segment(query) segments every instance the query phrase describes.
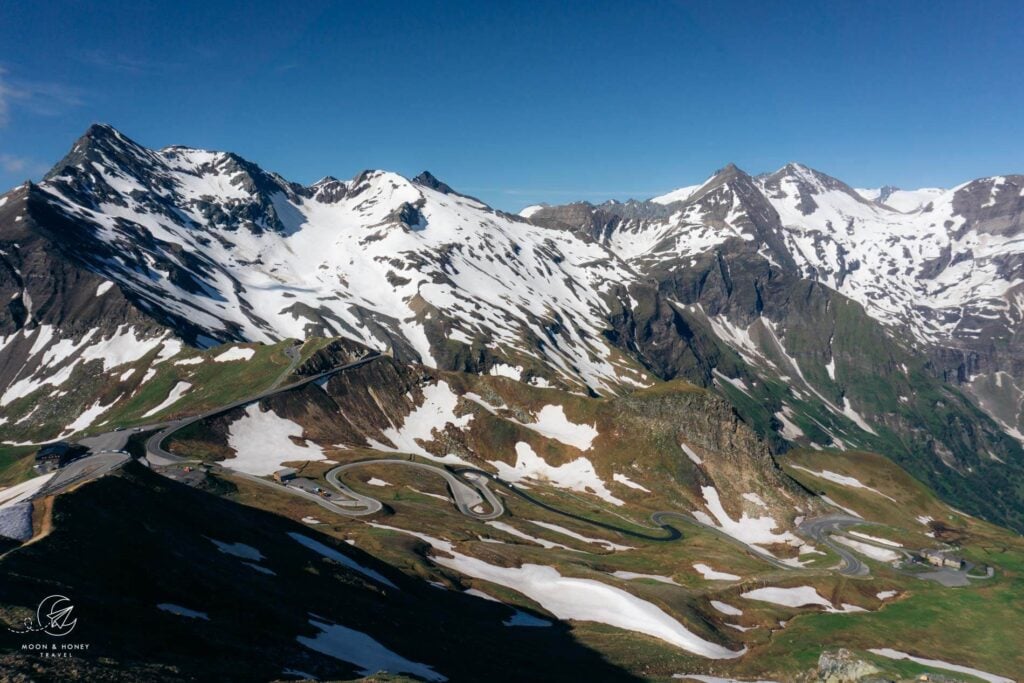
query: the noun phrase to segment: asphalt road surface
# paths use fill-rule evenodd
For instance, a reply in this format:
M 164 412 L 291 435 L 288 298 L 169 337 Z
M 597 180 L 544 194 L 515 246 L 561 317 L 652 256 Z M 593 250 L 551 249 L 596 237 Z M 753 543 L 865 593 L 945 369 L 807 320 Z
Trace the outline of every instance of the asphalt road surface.
M 831 514 L 806 520 L 797 527 L 803 534 L 828 547 L 841 557 L 842 563 L 838 570 L 840 574 L 853 577 L 865 577 L 870 575 L 870 569 L 849 549 L 830 540 L 830 534 L 841 532 L 843 528 L 864 523 L 863 519 L 847 515 L 837 514 Z
M 499 518 L 505 511 L 503 504 L 486 485 L 486 479 L 467 476 L 465 480 L 454 475 L 446 469 L 408 460 L 396 459 L 373 459 L 341 465 L 331 470 L 326 477 L 328 482 L 341 493 L 368 507 L 371 500 L 376 506 L 374 512 L 381 509 L 381 503 L 372 498 L 358 494 L 337 478 L 344 472 L 367 465 L 393 465 L 410 467 L 431 472 L 443 478 L 447 484 L 457 508 L 462 514 L 480 520 L 489 520 Z M 369 512 L 348 512 L 342 514 L 372 514 Z M 486 503 L 490 510 L 480 509 Z
M 80 482 L 97 478 L 117 469 L 130 460 L 130 456 L 123 452 L 111 452 L 109 453 L 99 453 L 85 457 L 70 463 L 56 472 L 52 478 L 35 494 L 33 498 L 57 494 Z
M 354 497 L 349 500 L 340 502 L 327 499 L 295 486 L 288 486 L 260 477 L 224 468 L 233 475 L 254 483 L 312 501 L 330 512 L 347 516 L 363 516 L 374 514 L 382 509 L 382 505 L 379 501 L 354 494 Z
M 504 514 L 505 506 L 487 485 L 490 481 L 524 500 L 551 512 L 631 537 L 660 542 L 674 541 L 682 537 L 682 532 L 664 520 L 672 518 L 702 527 L 781 569 L 793 568 L 763 553 L 757 553 L 748 546 L 718 529 L 678 512 L 670 511 L 656 512 L 651 515 L 651 521 L 665 533 L 657 536 L 586 518 L 554 507 L 490 473 L 469 467 L 450 470 L 440 467 L 403 459 L 373 459 L 338 466 L 327 473 L 327 480 L 340 496 L 340 500 L 327 498 L 294 486 L 287 486 L 225 467 L 228 472 L 252 482 L 311 500 L 327 510 L 346 516 L 367 516 L 378 512 L 384 507 L 380 501 L 352 490 L 338 478 L 345 472 L 368 464 L 405 466 L 429 471 L 443 478 L 447 484 L 457 508 L 462 514 L 478 520 L 496 519 Z M 129 460 L 129 455 L 120 452 L 103 453 L 97 451 L 118 451 L 124 448 L 131 432 L 124 430 L 99 434 L 82 439 L 79 443 L 90 448 L 94 454 L 69 465 L 58 472 L 36 495 L 51 495 L 81 481 L 98 477 L 116 469 Z M 359 360 L 231 403 L 194 416 L 142 428 L 164 427 L 146 441 L 147 461 L 158 466 L 181 464 L 191 460 L 166 451 L 161 444 L 173 433 L 191 424 L 305 385 L 369 362 L 381 356 L 375 353 Z M 831 548 L 843 560 L 838 572 L 848 576 L 868 576 L 868 567 L 846 548 L 832 542 L 829 536 L 847 526 L 863 523 L 861 519 L 850 516 L 835 514 L 804 521 L 798 528 L 803 534 Z M 285 352 L 291 361 L 289 371 L 298 364 L 298 348 L 290 347 Z

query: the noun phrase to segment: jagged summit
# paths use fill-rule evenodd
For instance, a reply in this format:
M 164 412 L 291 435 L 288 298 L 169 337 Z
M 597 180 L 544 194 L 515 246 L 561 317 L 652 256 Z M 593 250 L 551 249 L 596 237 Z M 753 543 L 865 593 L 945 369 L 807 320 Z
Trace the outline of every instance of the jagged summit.
M 117 364 L 129 348 L 155 353 L 165 345 L 212 346 L 222 342 L 273 342 L 288 338 L 341 337 L 437 368 L 506 374 L 514 379 L 604 396 L 677 376 L 710 388 L 735 379 L 768 415 L 746 414 L 778 439 L 825 446 L 895 429 L 903 438 L 943 444 L 924 455 L 964 474 L 984 451 L 1004 461 L 1013 456 L 999 439 L 1024 433 L 1021 411 L 1024 357 L 1017 333 L 1024 319 L 1020 266 L 1024 177 L 989 177 L 933 194 L 926 207 L 905 212 L 857 193 L 837 179 L 796 162 L 757 178 L 730 163 L 704 182 L 652 200 L 531 207 L 526 218 L 495 211 L 425 172 L 412 180 L 385 170 L 364 170 L 348 181 L 327 177 L 308 187 L 290 181 L 237 155 L 179 146 L 148 150 L 108 126 L 91 127 L 45 180 L 0 197 L 0 294 L 9 314 L 1 320 L 0 405 L 58 392 L 100 357 Z M 974 434 L 984 434 L 984 446 L 951 442 L 914 416 L 925 410 L 898 377 L 885 385 L 900 393 L 882 406 L 870 391 L 846 379 L 861 365 L 881 373 L 874 358 L 839 340 L 840 335 L 876 339 L 892 353 L 883 372 L 922 361 L 978 399 L 977 407 L 956 414 Z M 767 381 L 789 382 L 803 374 L 806 386 L 784 400 L 761 391 Z M 802 431 L 784 422 L 806 408 Z
M 441 181 L 433 175 L 430 171 L 425 170 L 411 180 L 412 182 L 429 188 L 444 194 L 451 194 L 456 192 L 449 185 Z

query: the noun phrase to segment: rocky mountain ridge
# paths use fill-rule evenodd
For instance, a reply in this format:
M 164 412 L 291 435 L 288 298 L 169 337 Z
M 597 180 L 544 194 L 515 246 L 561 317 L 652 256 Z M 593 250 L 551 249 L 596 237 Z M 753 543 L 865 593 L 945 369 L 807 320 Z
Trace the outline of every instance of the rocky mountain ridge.
M 109 126 L 93 126 L 40 184 L 25 184 L 0 198 L 0 295 L 8 302 L 0 358 L 0 404 L 9 423 L 28 421 L 33 404 L 66 390 L 76 372 L 108 372 L 150 352 L 167 359 L 185 347 L 338 335 L 437 369 L 505 375 L 524 382 L 596 395 L 620 394 L 677 377 L 717 390 L 781 453 L 793 444 L 822 448 L 863 448 L 887 454 L 965 508 L 1003 522 L 1024 523 L 1024 503 L 1013 487 L 1024 479 L 1023 424 L 1024 353 L 1019 333 L 1024 301 L 1018 240 L 1024 213 L 1024 178 L 1011 176 L 977 180 L 937 195 L 919 209 L 903 212 L 799 163 L 756 177 L 730 164 L 702 184 L 647 201 L 532 207 L 527 219 L 497 211 L 425 173 L 412 180 L 385 171 L 365 171 L 346 181 L 328 177 L 307 187 L 293 183 L 235 155 L 176 146 L 150 151 Z M 83 397 L 81 409 L 100 405 L 98 397 Z

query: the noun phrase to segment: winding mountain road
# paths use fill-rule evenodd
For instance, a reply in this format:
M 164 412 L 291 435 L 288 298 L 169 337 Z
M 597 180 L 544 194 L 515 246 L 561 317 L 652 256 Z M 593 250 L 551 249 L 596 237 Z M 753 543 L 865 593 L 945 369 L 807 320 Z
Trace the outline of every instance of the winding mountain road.
M 342 494 L 360 502 L 368 509 L 371 505 L 375 506 L 374 512 L 379 511 L 382 505 L 379 501 L 356 492 L 339 480 L 339 474 L 367 465 L 386 465 L 405 466 L 433 473 L 443 478 L 447 484 L 457 509 L 464 515 L 483 521 L 495 519 L 504 514 L 505 508 L 499 498 L 486 486 L 486 482 L 476 478 L 465 480 L 455 475 L 446 469 L 408 460 L 396 459 L 371 459 L 338 466 L 327 473 L 326 478 L 329 483 Z M 344 514 L 372 514 L 368 511 L 356 513 L 351 511 Z M 490 510 L 482 509 L 485 501 Z
M 832 533 L 839 533 L 846 527 L 864 523 L 864 519 L 842 514 L 831 514 L 806 520 L 797 527 L 801 532 L 834 551 L 842 559 L 842 564 L 837 571 L 841 574 L 852 577 L 866 577 L 870 575 L 870 569 L 856 555 L 847 548 L 833 542 L 830 537 Z
M 519 487 L 483 470 L 467 467 L 449 469 L 415 461 L 395 458 L 380 458 L 343 464 L 328 471 L 326 481 L 338 494 L 334 497 L 324 497 L 296 486 L 287 486 L 221 466 L 225 470 L 248 481 L 307 499 L 336 514 L 353 517 L 369 516 L 382 511 L 383 505 L 379 500 L 355 491 L 339 478 L 347 472 L 370 465 L 405 466 L 432 473 L 445 480 L 457 510 L 466 516 L 481 521 L 497 519 L 505 513 L 505 505 L 487 485 L 492 483 L 525 501 L 549 512 L 630 537 L 657 542 L 669 542 L 683 538 L 683 533 L 665 520 L 670 518 L 701 527 L 780 569 L 789 569 L 793 567 L 726 534 L 720 529 L 676 511 L 655 511 L 650 518 L 653 524 L 663 531 L 663 535 L 654 535 L 587 518 L 555 507 L 534 497 Z M 377 352 L 358 360 L 278 387 L 285 375 L 279 378 L 274 387 L 255 395 L 182 419 L 151 425 L 147 429 L 163 427 L 146 440 L 146 458 L 152 465 L 163 466 L 196 461 L 167 451 L 162 444 L 174 433 L 192 424 L 281 393 L 289 391 L 370 362 L 380 357 Z M 95 451 L 120 451 L 124 447 L 131 432 L 118 430 L 86 437 L 80 441 L 95 453 L 59 471 L 40 491 L 40 495 L 50 495 L 82 481 L 99 477 L 120 467 L 130 459 L 124 454 Z M 843 575 L 863 577 L 869 574 L 868 568 L 850 551 L 832 542 L 828 535 L 864 521 L 854 517 L 835 514 L 804 521 L 799 528 L 801 532 L 832 549 L 844 561 L 838 571 Z M 300 359 L 295 348 L 289 348 L 290 369 L 294 369 Z

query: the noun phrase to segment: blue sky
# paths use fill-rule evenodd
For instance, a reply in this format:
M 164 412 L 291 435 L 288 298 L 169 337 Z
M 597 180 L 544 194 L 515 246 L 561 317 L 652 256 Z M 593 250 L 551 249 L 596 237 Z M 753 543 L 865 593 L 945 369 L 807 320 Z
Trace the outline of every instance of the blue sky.
M 329 174 L 346 178 L 365 168 L 383 168 L 410 175 L 427 168 L 451 185 L 507 210 L 533 203 L 650 196 L 698 181 L 732 160 L 753 174 L 798 160 L 858 186 L 947 186 L 982 175 L 1024 172 L 1024 2 L 667 2 L 575 3 L 387 2 L 136 2 L 5 3 L 0 31 L 0 182 L 4 189 L 46 171 L 93 121 L 109 122 L 147 147 L 177 144 L 231 150 L 301 183 Z

